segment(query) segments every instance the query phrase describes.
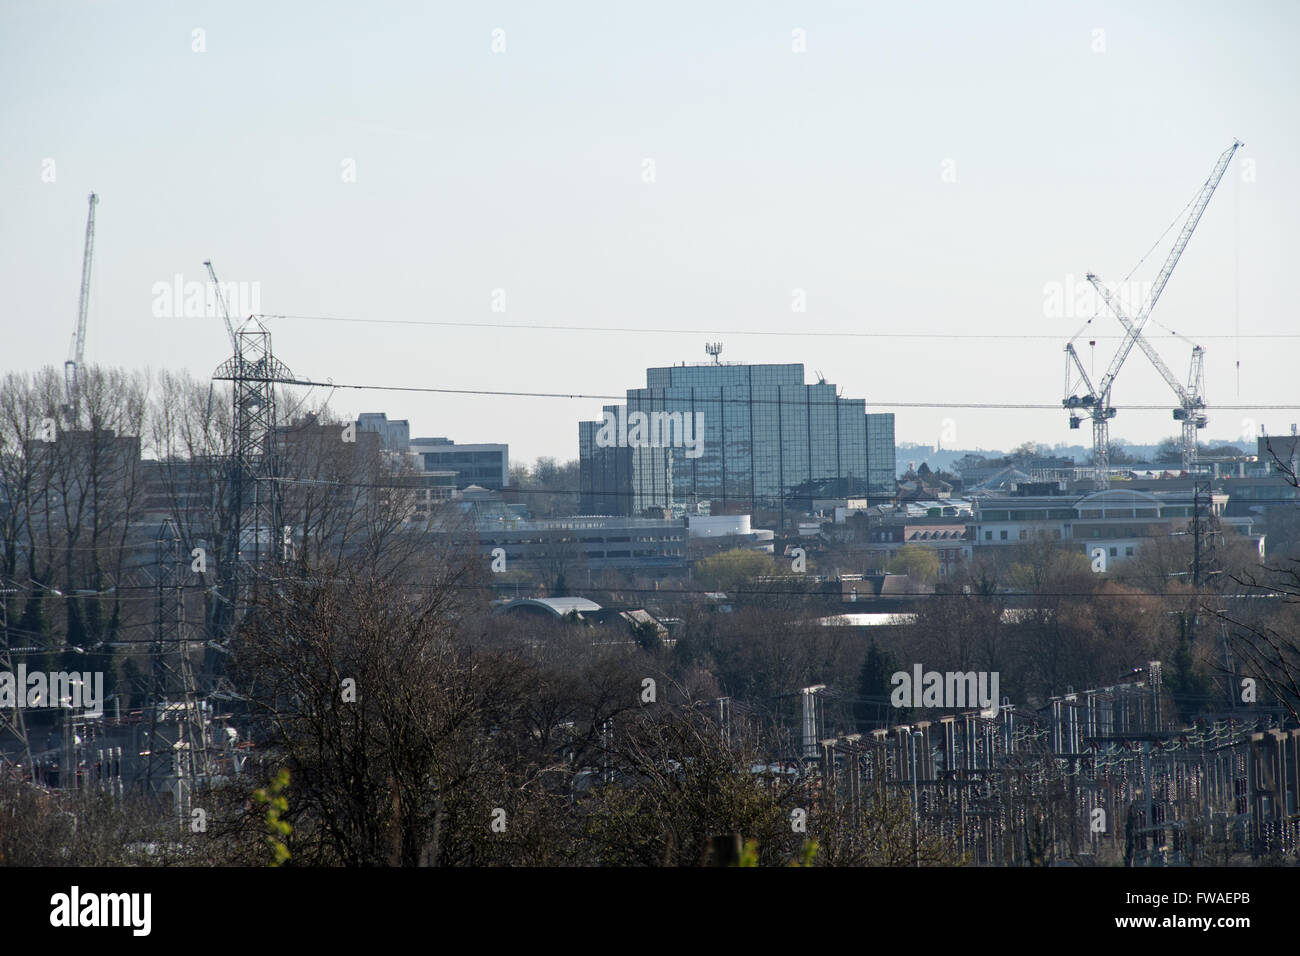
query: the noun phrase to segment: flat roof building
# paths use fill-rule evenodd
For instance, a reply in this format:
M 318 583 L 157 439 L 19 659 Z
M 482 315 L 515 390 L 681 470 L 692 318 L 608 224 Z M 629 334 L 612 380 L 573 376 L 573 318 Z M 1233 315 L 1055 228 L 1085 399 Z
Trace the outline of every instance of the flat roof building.
M 627 389 L 627 404 L 605 406 L 601 419 L 579 423 L 581 509 L 586 513 L 638 515 L 651 508 L 672 508 L 675 503 L 710 501 L 713 514 L 754 509 L 810 511 L 814 498 L 849 496 L 888 498 L 894 493 L 895 458 L 893 414 L 867 414 L 864 400 L 839 398 L 836 386 L 824 381 L 806 385 L 803 364 L 746 365 L 713 363 L 647 369 L 647 387 Z
M 630 570 L 684 571 L 687 561 L 687 528 L 685 519 L 654 519 L 611 516 L 590 516 L 532 521 L 508 519 L 500 523 L 481 521 L 477 524 L 478 543 L 483 554 L 491 556 L 494 549 L 500 548 L 504 554 L 506 570 L 542 571 L 564 569 L 573 572 L 609 569 Z
M 972 544 L 976 547 L 1008 546 L 1043 538 L 1072 545 L 1088 555 L 1100 547 L 1110 559 L 1133 558 L 1147 541 L 1190 529 L 1198 512 L 1202 522 L 1215 517 L 1226 531 L 1262 540 L 1253 534 L 1252 519 L 1228 517 L 1225 512 L 1229 496 L 1221 492 L 1171 491 L 1145 491 L 1113 488 L 1083 495 L 1001 496 L 974 500 Z
M 1261 434 L 1257 439 L 1257 455 L 1259 463 L 1265 467 L 1269 474 L 1285 472 L 1296 475 L 1300 467 L 1300 437 L 1297 433 L 1297 426 L 1291 425 L 1291 434 L 1273 435 Z
M 409 450 L 421 457 L 425 471 L 453 471 L 457 473 L 456 486 L 462 489 L 472 484 L 486 489 L 500 490 L 509 486 L 509 461 L 507 444 L 459 444 L 445 437 L 415 438 L 409 442 Z
M 357 420 L 358 430 L 376 432 L 380 435 L 381 447 L 389 451 L 406 452 L 410 441 L 410 429 L 408 420 L 389 420 L 385 413 L 362 413 Z

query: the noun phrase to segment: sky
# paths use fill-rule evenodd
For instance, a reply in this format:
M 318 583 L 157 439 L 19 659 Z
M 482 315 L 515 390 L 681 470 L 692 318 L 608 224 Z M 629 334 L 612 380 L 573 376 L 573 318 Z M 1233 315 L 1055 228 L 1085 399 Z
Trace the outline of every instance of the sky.
M 86 353 L 89 363 L 210 373 L 231 351 L 220 317 L 190 315 L 163 287 L 206 280 L 205 258 L 266 318 L 277 356 L 301 378 L 345 384 L 602 396 L 644 385 L 646 367 L 707 360 L 705 342 L 721 341 L 726 362 L 800 362 L 873 410 L 895 412 L 897 440 L 965 448 L 1088 442 L 1087 430 L 1070 431 L 1063 411 L 1064 345 L 1097 311 L 1075 297 L 1089 270 L 1118 284 L 1134 311 L 1177 234 L 1179 216 L 1234 138 L 1243 142 L 1152 314 L 1147 333 L 1176 375 L 1185 377 L 1192 342 L 1203 344 L 1211 439 L 1285 430 L 1300 411 L 1259 406 L 1300 405 L 1295 372 L 1300 345 L 1293 283 L 1300 225 L 1299 5 L 1287 2 L 999 3 L 300 3 L 5 0 L 0 22 L 0 372 L 62 364 L 75 326 L 88 193 L 99 195 Z M 577 458 L 577 421 L 596 418 L 605 400 L 338 389 L 329 398 L 340 414 L 380 411 L 411 422 L 411 435 L 510 444 L 512 461 Z M 1117 376 L 1112 401 L 1159 408 L 1119 411 L 1111 436 L 1149 444 L 1174 433 L 1171 390 L 1137 349 Z M 1075 344 L 1098 378 L 1118 346 L 1119 322 L 1101 311 Z M 1044 405 L 1046 409 L 925 408 L 920 403 Z

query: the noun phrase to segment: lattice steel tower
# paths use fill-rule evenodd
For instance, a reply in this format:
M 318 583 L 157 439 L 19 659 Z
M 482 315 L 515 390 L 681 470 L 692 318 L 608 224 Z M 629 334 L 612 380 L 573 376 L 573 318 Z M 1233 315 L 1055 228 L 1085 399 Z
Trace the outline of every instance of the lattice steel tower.
M 290 369 L 273 357 L 270 332 L 252 315 L 236 333 L 237 352 L 217 369 L 213 379 L 232 381 L 234 439 L 229 467 L 230 518 L 228 534 L 219 554 L 218 583 L 218 606 L 215 616 L 216 641 L 220 644 L 227 642 L 257 580 L 258 573 L 267 559 L 278 563 L 283 555 L 280 546 L 282 527 L 276 430 L 275 385 L 294 381 Z

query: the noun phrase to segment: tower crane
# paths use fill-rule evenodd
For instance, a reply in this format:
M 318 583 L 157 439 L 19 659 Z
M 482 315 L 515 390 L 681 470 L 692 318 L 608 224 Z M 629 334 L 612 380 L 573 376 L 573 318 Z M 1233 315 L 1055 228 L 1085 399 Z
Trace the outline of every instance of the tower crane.
M 1163 361 L 1153 345 L 1136 330 L 1120 304 L 1095 274 L 1089 273 L 1086 277 L 1145 354 L 1179 399 L 1179 405 L 1173 411 L 1173 418 L 1181 423 L 1182 439 L 1182 469 L 1190 474 L 1195 468 L 1197 459 L 1197 430 L 1206 427 L 1209 418 L 1203 412 L 1206 405 L 1204 398 L 1204 347 L 1193 345 L 1187 384 L 1183 385 Z
M 217 300 L 220 306 L 232 348 L 232 355 L 238 354 L 238 338 L 224 298 L 221 291 L 221 287 L 210 260 L 205 260 L 204 263 L 214 287 Z
M 89 209 L 85 236 L 77 324 L 74 330 L 68 359 L 64 366 L 65 403 L 62 410 L 69 427 L 76 427 L 79 413 L 81 380 L 84 358 L 94 237 L 95 209 L 98 202 L 97 195 L 92 192 L 88 197 Z
M 1094 477 L 1098 488 L 1109 487 L 1109 422 L 1117 413 L 1111 404 L 1110 395 L 1116 376 L 1150 318 L 1151 313 L 1236 150 L 1245 144 L 1235 141 L 1222 153 L 1210 175 L 1198 192 L 1181 231 L 1136 318 L 1126 324 L 1126 333 L 1103 378 L 1094 387 L 1071 341 L 1066 346 L 1066 396 L 1061 404 L 1070 411 L 1070 428 L 1078 428 L 1082 419 L 1076 412 L 1086 408 L 1092 421 Z M 1185 434 L 1190 430 L 1194 447 L 1196 420 L 1200 416 L 1197 405 L 1188 406 L 1180 405 L 1179 411 L 1194 415 L 1190 424 L 1183 425 Z M 1193 354 L 1192 382 L 1198 381 L 1202 374 L 1198 356 Z M 1200 386 L 1195 384 L 1195 401 L 1200 401 Z M 1081 395 L 1075 390 L 1079 384 L 1086 386 L 1086 392 Z M 1190 391 L 1187 400 L 1194 400 Z

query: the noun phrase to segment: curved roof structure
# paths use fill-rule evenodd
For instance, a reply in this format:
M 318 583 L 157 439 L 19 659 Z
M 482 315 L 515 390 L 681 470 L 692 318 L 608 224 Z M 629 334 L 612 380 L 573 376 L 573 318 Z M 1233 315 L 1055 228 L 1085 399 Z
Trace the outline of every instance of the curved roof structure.
M 588 599 L 580 597 L 555 597 L 553 598 L 529 598 L 512 601 L 502 606 L 497 613 L 521 612 L 528 613 L 545 613 L 561 619 L 574 612 L 580 614 L 601 611 L 600 605 Z

